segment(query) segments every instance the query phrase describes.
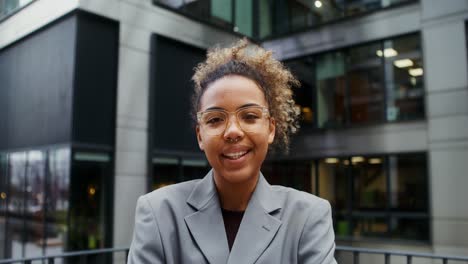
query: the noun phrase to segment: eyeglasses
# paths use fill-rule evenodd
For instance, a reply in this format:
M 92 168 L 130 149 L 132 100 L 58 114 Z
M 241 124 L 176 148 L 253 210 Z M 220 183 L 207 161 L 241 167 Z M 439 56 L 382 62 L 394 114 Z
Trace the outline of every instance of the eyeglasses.
M 270 117 L 269 112 L 267 108 L 262 106 L 247 106 L 239 109 L 233 112 L 227 112 L 229 111 L 215 109 L 211 110 L 201 111 L 197 113 L 197 120 L 202 130 L 203 130 L 208 134 L 214 136 L 222 134 L 226 129 L 228 125 L 231 114 L 235 114 L 238 126 L 245 132 L 250 133 L 257 133 L 262 131 L 267 123 L 266 120 Z

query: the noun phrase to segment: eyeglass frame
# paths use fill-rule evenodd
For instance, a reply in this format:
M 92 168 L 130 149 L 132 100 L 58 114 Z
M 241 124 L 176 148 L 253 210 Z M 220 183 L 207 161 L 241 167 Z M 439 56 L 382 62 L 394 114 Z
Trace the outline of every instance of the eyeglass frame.
M 200 111 L 196 113 L 197 119 L 198 124 L 201 126 L 200 122 L 201 122 L 202 115 L 207 112 L 212 112 L 217 111 L 222 112 L 226 114 L 230 117 L 233 114 L 236 118 L 237 126 L 245 133 L 253 133 L 251 132 L 245 131 L 240 124 L 237 115 L 239 111 L 250 108 L 261 108 L 264 115 L 263 118 L 268 119 L 272 118 L 271 117 L 270 113 L 267 107 L 260 105 L 253 105 L 249 106 L 245 106 L 238 109 L 234 111 L 227 111 L 223 109 L 210 109 L 202 111 Z M 219 134 L 214 135 L 212 136 L 217 136 L 223 134 L 226 130 L 229 124 L 229 120 L 230 118 L 229 117 L 224 128 Z

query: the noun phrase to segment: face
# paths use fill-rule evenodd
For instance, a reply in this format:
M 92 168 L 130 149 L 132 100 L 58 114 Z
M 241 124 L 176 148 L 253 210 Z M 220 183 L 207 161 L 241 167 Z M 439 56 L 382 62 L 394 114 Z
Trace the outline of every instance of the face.
M 226 183 L 239 184 L 251 181 L 256 181 L 260 170 L 261 165 L 265 158 L 267 153 L 268 147 L 273 141 L 275 133 L 275 123 L 273 118 L 265 120 L 265 124 L 262 129 L 255 133 L 243 131 L 238 125 L 235 115 L 230 115 L 228 124 L 225 131 L 219 135 L 215 136 L 209 135 L 198 125 L 196 131 L 200 149 L 204 151 L 207 158 L 214 171 L 215 182 L 222 181 Z M 218 108 L 229 112 L 233 112 L 247 105 L 254 105 L 268 107 L 264 94 L 260 87 L 253 81 L 245 77 L 234 75 L 230 75 L 219 79 L 209 85 L 201 98 L 199 111 L 204 111 L 208 109 Z

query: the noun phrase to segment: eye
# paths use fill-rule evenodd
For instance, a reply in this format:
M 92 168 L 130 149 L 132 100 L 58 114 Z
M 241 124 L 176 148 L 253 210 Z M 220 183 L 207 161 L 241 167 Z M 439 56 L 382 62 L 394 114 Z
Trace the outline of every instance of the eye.
M 224 119 L 220 117 L 212 117 L 208 119 L 207 119 L 205 123 L 207 124 L 214 125 L 224 122 Z

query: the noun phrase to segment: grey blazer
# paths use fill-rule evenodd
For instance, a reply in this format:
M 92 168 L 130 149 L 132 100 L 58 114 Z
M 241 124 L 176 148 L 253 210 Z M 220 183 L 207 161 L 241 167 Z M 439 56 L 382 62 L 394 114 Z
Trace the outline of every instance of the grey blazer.
M 229 249 L 218 197 L 211 171 L 204 179 L 180 183 L 162 188 L 140 197 L 137 202 L 134 233 L 128 259 L 128 264 L 189 263 L 226 263 L 231 264 L 268 263 L 336 263 L 334 256 L 335 245 L 330 206 L 328 202 L 311 194 L 284 187 L 269 185 L 261 173 L 255 190 L 245 212 L 231 251 Z

